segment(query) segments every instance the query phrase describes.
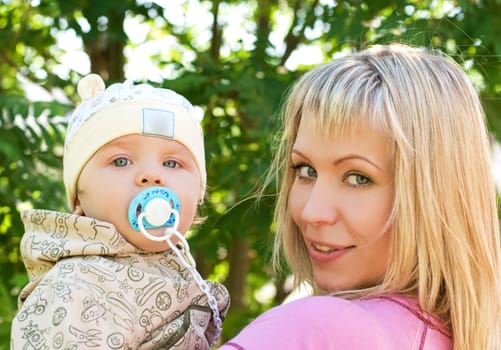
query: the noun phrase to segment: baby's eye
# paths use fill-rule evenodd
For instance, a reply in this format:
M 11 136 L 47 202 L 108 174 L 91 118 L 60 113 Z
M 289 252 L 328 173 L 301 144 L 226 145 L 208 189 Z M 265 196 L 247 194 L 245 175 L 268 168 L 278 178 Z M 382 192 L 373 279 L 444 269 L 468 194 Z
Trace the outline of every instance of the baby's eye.
M 371 183 L 372 183 L 371 179 L 365 175 L 357 173 L 351 173 L 353 174 L 348 174 L 345 179 L 346 182 L 350 185 L 354 187 L 365 186 Z
M 130 164 L 130 162 L 127 158 L 123 157 L 118 158 L 114 159 L 112 163 L 117 167 L 124 167 Z
M 178 167 L 180 165 L 179 162 L 178 162 L 174 160 L 168 160 L 163 163 L 163 164 L 165 167 L 174 168 Z
M 299 179 L 304 179 L 308 180 L 317 177 L 317 173 L 315 169 L 308 165 L 304 164 L 299 164 L 294 166 L 293 166 L 296 176 Z

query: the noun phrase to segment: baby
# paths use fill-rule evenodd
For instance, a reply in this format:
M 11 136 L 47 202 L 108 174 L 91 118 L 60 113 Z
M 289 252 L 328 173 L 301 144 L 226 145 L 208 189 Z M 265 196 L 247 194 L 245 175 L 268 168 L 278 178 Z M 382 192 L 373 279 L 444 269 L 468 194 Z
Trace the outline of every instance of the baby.
M 192 106 L 185 98 L 170 90 L 157 88 L 148 85 L 114 84 L 106 89 L 101 77 L 93 74 L 82 79 L 77 88 L 83 102 L 75 109 L 69 124 L 65 144 L 63 172 L 68 202 L 73 214 L 44 210 L 29 210 L 21 213 L 26 230 L 21 243 L 21 250 L 30 280 L 19 296 L 19 310 L 12 324 L 11 349 L 31 348 L 42 349 L 72 348 L 77 349 L 209 349 L 219 338 L 223 319 L 229 306 L 229 294 L 222 284 L 203 280 L 197 271 L 184 236 L 194 222 L 198 205 L 203 202 L 206 180 L 203 133 Z

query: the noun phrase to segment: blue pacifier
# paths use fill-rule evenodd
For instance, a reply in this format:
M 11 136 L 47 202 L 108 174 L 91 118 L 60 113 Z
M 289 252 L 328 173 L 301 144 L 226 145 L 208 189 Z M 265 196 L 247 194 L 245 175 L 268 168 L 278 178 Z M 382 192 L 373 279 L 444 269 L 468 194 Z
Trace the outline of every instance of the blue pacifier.
M 176 193 L 170 189 L 165 187 L 151 187 L 137 194 L 135 198 L 130 203 L 128 211 L 128 219 L 131 226 L 135 230 L 140 231 L 138 220 L 140 215 L 142 219 L 142 226 L 145 228 L 154 228 L 175 226 L 177 217 L 178 220 L 180 209 L 180 201 Z

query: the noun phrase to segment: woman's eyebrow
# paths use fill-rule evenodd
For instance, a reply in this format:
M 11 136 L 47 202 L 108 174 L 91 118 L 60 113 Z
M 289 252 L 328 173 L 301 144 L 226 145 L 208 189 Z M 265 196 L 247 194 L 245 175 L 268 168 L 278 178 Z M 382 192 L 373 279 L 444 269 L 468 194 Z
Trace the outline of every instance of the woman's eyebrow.
M 376 168 L 381 171 L 383 171 L 381 167 L 371 160 L 363 156 L 353 154 L 351 155 L 344 156 L 335 160 L 334 164 L 337 165 L 345 161 L 355 159 L 363 160 L 363 161 L 367 162 Z

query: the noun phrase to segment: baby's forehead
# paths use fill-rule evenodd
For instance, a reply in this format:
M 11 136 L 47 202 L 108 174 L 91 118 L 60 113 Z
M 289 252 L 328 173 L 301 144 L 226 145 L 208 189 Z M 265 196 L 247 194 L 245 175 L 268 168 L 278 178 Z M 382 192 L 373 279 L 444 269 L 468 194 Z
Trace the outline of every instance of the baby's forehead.
M 174 139 L 166 137 L 141 134 L 130 134 L 121 136 L 110 141 L 101 147 L 101 150 L 107 150 L 111 151 L 116 150 L 139 150 L 140 148 L 144 148 L 149 152 L 162 151 L 177 152 L 182 155 L 185 154 L 191 158 L 194 158 L 190 150 L 182 143 Z

